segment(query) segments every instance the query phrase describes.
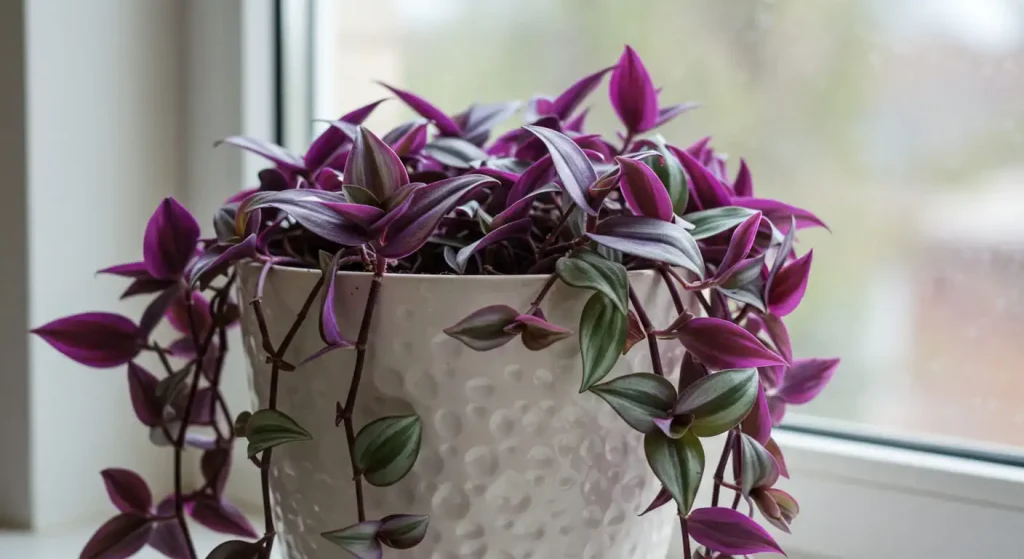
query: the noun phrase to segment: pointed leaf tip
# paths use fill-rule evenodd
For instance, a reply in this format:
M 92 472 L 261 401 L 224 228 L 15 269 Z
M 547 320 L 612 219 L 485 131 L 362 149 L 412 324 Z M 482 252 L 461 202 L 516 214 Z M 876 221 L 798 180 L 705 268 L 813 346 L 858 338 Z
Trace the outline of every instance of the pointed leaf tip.
M 637 53 L 628 44 L 611 74 L 610 93 L 612 105 L 630 135 L 654 128 L 659 116 L 657 94 L 650 76 Z
M 138 328 L 130 319 L 117 314 L 102 312 L 93 312 L 69 316 L 55 320 L 31 331 L 67 357 L 81 364 L 96 368 L 110 368 L 120 366 L 132 360 L 141 349 L 141 341 L 138 334 Z
M 740 555 L 770 552 L 785 554 L 768 532 L 747 516 L 732 509 L 721 507 L 695 509 L 689 514 L 688 525 L 690 536 L 700 544 L 720 553 L 732 555 Z

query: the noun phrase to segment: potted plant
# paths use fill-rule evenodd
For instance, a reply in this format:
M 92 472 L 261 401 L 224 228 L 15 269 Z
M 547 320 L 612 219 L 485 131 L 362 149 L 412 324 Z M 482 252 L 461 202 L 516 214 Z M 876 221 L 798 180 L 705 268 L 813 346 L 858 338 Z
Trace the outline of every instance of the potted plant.
M 781 550 L 757 519 L 787 531 L 798 510 L 796 500 L 774 484 L 787 474 L 782 453 L 770 435 L 789 404 L 805 403 L 819 393 L 838 365 L 838 359 L 794 359 L 783 319 L 801 302 L 813 257 L 793 249 L 796 230 L 825 224 L 808 211 L 754 195 L 750 170 L 742 160 L 734 177 L 706 139 L 684 149 L 669 144 L 652 130 L 691 108 L 690 104 L 664 106 L 638 55 L 628 46 L 617 64 L 582 78 L 556 97 L 533 97 L 522 112 L 526 124 L 491 139 L 491 129 L 517 111 L 518 103 L 475 105 L 452 117 L 412 93 L 385 86 L 420 116 L 379 137 L 360 125 L 383 99 L 340 117 L 300 157 L 274 144 L 237 136 L 223 141 L 266 157 L 274 165 L 259 174 L 259 185 L 231 198 L 213 217 L 216 238 L 202 239 L 194 216 L 170 197 L 163 201 L 149 221 L 143 241 L 143 260 L 100 270 L 132 280 L 123 297 L 152 296 L 139 321 L 101 311 L 61 318 L 33 331 L 80 364 L 101 368 L 126 367 L 131 403 L 155 444 L 167 446 L 175 464 L 175 491 L 156 503 L 144 479 L 122 468 L 101 472 L 117 514 L 98 530 L 82 552 L 82 558 L 128 557 L 148 544 L 170 558 L 196 558 L 188 519 L 233 537 L 207 556 L 216 559 L 267 558 L 279 538 L 286 557 L 333 558 L 339 546 L 358 558 L 381 557 L 385 548 L 414 549 L 408 556 L 440 558 L 663 557 L 673 524 L 680 524 L 684 557 L 723 557 Z M 258 530 L 223 496 L 233 444 L 244 438 L 248 458 L 261 473 L 264 527 Z M 234 416 L 220 391 L 229 329 L 239 322 L 252 371 L 254 410 Z M 585 132 L 585 99 L 610 74 L 610 99 L 625 129 L 614 140 Z M 183 458 L 200 452 L 201 486 L 183 487 Z M 725 434 L 721 456 L 706 466 L 704 439 Z M 141 352 L 156 354 L 164 370 L 154 375 L 134 361 Z M 153 330 L 164 318 L 179 336 L 166 344 L 153 338 Z M 710 507 L 694 506 L 703 477 L 711 478 Z

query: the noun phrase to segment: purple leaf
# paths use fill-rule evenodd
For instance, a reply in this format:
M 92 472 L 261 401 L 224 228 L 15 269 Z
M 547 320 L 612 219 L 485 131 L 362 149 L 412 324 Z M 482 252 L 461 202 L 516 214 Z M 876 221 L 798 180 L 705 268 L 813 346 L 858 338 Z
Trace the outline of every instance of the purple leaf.
M 768 532 L 745 515 L 729 508 L 719 507 L 697 509 L 691 512 L 688 518 L 689 534 L 695 541 L 717 552 L 735 555 L 739 555 L 769 552 L 784 553 Z
M 766 347 L 754 336 L 742 328 L 727 320 L 708 317 L 698 317 L 687 322 L 675 331 L 669 333 L 669 337 L 676 337 L 701 363 L 714 370 L 746 368 L 786 364 L 784 360 Z
M 177 519 L 169 519 L 171 520 L 155 521 L 148 541 L 149 545 L 167 557 L 173 559 L 189 559 L 189 550 L 186 538 Z M 156 513 L 161 516 L 171 516 L 175 514 L 174 496 L 170 495 L 157 505 Z
M 568 88 L 553 101 L 551 109 L 552 114 L 562 120 L 568 119 L 585 98 L 599 85 L 605 74 L 616 67 L 610 67 L 598 71 L 579 80 Z
M 680 365 L 680 374 L 678 384 L 680 392 L 684 390 L 688 387 L 708 374 L 707 369 L 695 359 L 692 353 L 686 352 Z
M 531 228 L 532 223 L 529 218 L 525 218 L 508 223 L 494 229 L 478 240 L 460 249 L 455 258 L 456 270 L 461 274 L 465 273 L 470 257 L 477 252 L 491 245 L 505 240 L 510 238 L 524 236 L 528 234 Z
M 322 271 L 325 277 L 326 288 L 323 296 L 319 323 L 320 335 L 327 346 L 301 362 L 304 364 L 316 359 L 328 352 L 336 349 L 352 347 L 352 343 L 343 336 L 338 325 L 335 310 L 335 289 L 336 271 L 343 251 L 338 251 L 331 260 L 327 268 Z
M 785 416 L 787 405 L 785 401 L 780 397 L 776 395 L 770 395 L 768 398 L 769 411 L 772 419 L 773 426 L 777 426 L 780 425 Z
M 330 126 L 319 135 L 310 145 L 304 157 L 305 165 L 310 169 L 318 169 L 330 161 L 336 156 L 337 152 L 349 143 L 350 139 L 343 131 L 334 126 Z M 362 124 L 365 120 L 379 104 L 388 99 L 380 99 L 357 109 L 343 116 L 338 120 L 354 125 Z
M 148 427 L 154 427 L 159 425 L 163 419 L 163 406 L 156 394 L 158 379 L 143 368 L 133 362 L 129 362 L 127 370 L 130 396 L 134 411 L 139 421 Z
M 534 197 L 545 193 L 558 192 L 560 189 L 555 185 L 550 183 L 546 186 L 532 191 L 522 198 L 515 202 L 510 204 L 500 213 L 493 218 L 490 225 L 494 229 L 502 226 L 527 217 L 534 203 Z
M 514 183 L 509 192 L 507 199 L 507 204 L 512 204 L 520 201 L 524 199 L 531 193 L 550 181 L 553 167 L 551 155 L 546 155 L 529 166 L 518 178 Z
M 790 477 L 788 471 L 783 454 L 777 443 L 775 442 L 773 438 L 770 438 L 764 446 L 772 455 L 775 460 L 781 476 L 788 479 Z
M 736 270 L 752 248 L 758 231 L 761 218 L 760 212 L 756 212 L 741 223 L 733 232 L 727 251 L 720 264 L 716 277 L 723 279 L 729 278 Z
M 239 136 L 231 136 L 215 143 L 214 147 L 224 144 L 232 145 L 259 155 L 275 163 L 284 169 L 295 172 L 305 171 L 306 165 L 302 158 L 292 153 L 283 147 L 273 143 L 254 138 Z
M 589 113 L 589 108 L 586 108 L 564 124 L 563 129 L 568 132 L 581 132 L 584 126 L 587 117 Z
M 364 127 L 360 126 L 344 169 L 344 179 L 346 184 L 352 184 L 365 188 L 379 200 L 386 200 L 401 187 L 410 182 L 404 165 L 399 157 L 386 143 Z
M 211 314 L 209 302 L 202 294 L 196 291 L 179 290 L 166 312 L 166 316 L 170 325 L 178 332 L 188 335 L 192 330 L 192 322 L 194 321 L 198 337 L 203 338 L 212 326 L 213 320 Z M 189 308 L 186 298 L 186 292 L 191 293 L 193 318 L 189 319 Z
M 799 512 L 799 506 L 795 499 L 787 492 L 773 488 L 757 489 L 752 493 L 753 500 L 766 520 L 784 532 L 790 533 L 789 525 L 795 518 Z
M 251 235 L 240 243 L 232 245 L 217 244 L 207 248 L 194 262 L 187 275 L 189 283 L 193 286 L 197 284 L 202 288 L 209 284 L 213 279 L 226 272 L 229 267 L 238 261 L 252 256 L 256 251 L 258 242 L 256 235 Z
M 358 246 L 365 243 L 366 239 L 361 228 L 347 221 L 337 213 L 326 206 L 324 202 L 336 202 L 341 203 L 352 202 L 340 193 L 303 189 L 258 194 L 249 199 L 240 211 L 246 213 L 266 207 L 272 207 L 285 212 L 313 234 L 326 240 L 347 246 Z
M 170 280 L 160 280 L 148 278 L 140 278 L 134 280 L 125 290 L 120 297 L 122 299 L 138 295 L 157 293 L 176 283 Z
M 787 328 L 781 319 L 777 315 L 770 314 L 765 314 L 760 317 L 766 331 L 776 350 L 787 362 L 791 362 L 793 357 L 790 337 Z
M 590 186 L 598 179 L 592 164 L 581 148 L 574 143 L 571 139 L 559 132 L 546 128 L 528 125 L 523 127 L 538 137 L 548 149 L 552 162 L 564 188 L 574 202 L 589 215 L 597 215 L 597 211 L 589 205 L 586 193 Z
M 110 519 L 97 530 L 86 544 L 80 555 L 80 559 L 124 559 L 133 555 L 145 546 L 151 532 L 151 522 L 144 516 L 133 513 L 123 513 Z
M 699 209 L 705 210 L 732 205 L 741 205 L 730 199 L 730 194 L 724 185 L 708 168 L 703 165 L 686 150 L 673 150 L 689 177 L 693 195 L 692 198 L 696 199 Z
M 210 486 L 218 497 L 222 494 L 229 475 L 231 464 L 231 450 L 223 448 L 219 448 L 205 452 L 200 461 L 201 471 L 204 479 Z
M 264 552 L 264 546 L 261 544 L 236 540 L 231 540 L 222 543 L 212 550 L 206 559 L 264 559 L 266 556 Z
M 324 205 L 334 211 L 347 220 L 363 228 L 368 229 L 376 222 L 385 215 L 385 210 L 374 206 L 344 202 L 324 202 Z
M 204 526 L 216 532 L 254 539 L 260 537 L 243 513 L 226 501 L 206 495 L 201 495 L 194 501 L 186 505 L 186 509 L 191 517 Z
M 366 521 L 337 530 L 322 533 L 321 536 L 343 549 L 357 559 L 381 559 L 383 555 L 381 546 L 377 536 L 382 524 L 380 521 Z
M 107 274 L 136 279 L 153 279 L 146 266 L 145 262 L 133 262 L 129 263 L 121 264 L 102 269 L 96 272 L 98 274 Z
M 569 337 L 573 334 L 571 330 L 549 323 L 542 317 L 530 315 L 520 315 L 515 319 L 515 323 L 505 328 L 513 332 L 521 332 L 521 338 L 525 347 L 532 351 L 542 350 L 559 341 Z
M 813 358 L 809 359 L 799 359 L 795 361 L 783 380 L 782 385 L 779 390 L 778 395 L 789 404 L 805 404 L 818 395 L 832 377 L 840 361 L 838 358 L 824 359 Z
M 509 117 L 517 111 L 520 105 L 519 101 L 512 101 L 482 105 L 473 105 L 466 111 L 466 125 L 461 127 L 464 131 L 463 137 L 468 141 L 479 146 L 485 142 L 492 128 Z
M 627 335 L 625 344 L 622 351 L 622 355 L 626 355 L 635 344 L 645 339 L 647 335 L 645 330 L 634 312 L 630 310 L 627 316 Z
M 784 317 L 796 309 L 803 297 L 806 289 L 813 257 L 813 249 L 803 256 L 781 268 L 774 277 L 772 282 L 766 288 L 766 298 L 770 312 L 780 317 Z
M 630 135 L 645 131 L 654 127 L 658 117 L 658 107 L 657 94 L 650 77 L 639 56 L 630 46 L 626 46 L 624 51 L 613 71 L 610 82 L 610 94 L 613 107 Z
M 750 436 L 762 445 L 767 444 L 771 436 L 772 420 L 763 386 L 758 382 L 758 389 L 757 398 L 752 409 L 743 421 L 741 427 L 742 432 Z
M 749 197 L 735 196 L 728 202 L 732 205 L 760 211 L 783 233 L 788 232 L 791 219 L 795 219 L 797 230 L 817 226 L 830 230 L 827 225 L 811 212 L 775 200 Z
M 144 310 L 140 318 L 137 335 L 141 340 L 148 340 L 150 335 L 169 309 L 174 299 L 179 296 L 181 289 L 180 284 L 175 283 L 163 291 L 148 304 Z
M 390 226 L 398 219 L 404 216 L 413 202 L 412 194 L 425 185 L 422 183 L 410 183 L 388 201 L 387 208 L 387 213 L 373 224 L 369 230 L 371 238 L 375 239 L 381 243 L 386 243 Z
M 656 173 L 647 165 L 628 158 L 615 157 L 620 169 L 620 188 L 626 204 L 634 214 L 671 222 L 673 218 L 673 207 L 668 191 Z
M 409 92 L 401 90 L 380 82 L 378 83 L 392 92 L 411 108 L 426 119 L 433 121 L 442 135 L 449 136 L 462 136 L 462 131 L 458 125 L 449 117 L 439 109 L 425 100 Z
M 623 215 L 610 217 L 598 223 L 595 233 L 587 233 L 588 237 L 607 247 L 642 258 L 684 268 L 693 272 L 703 278 L 705 271 L 699 248 L 694 240 L 680 223 L 672 223 L 653 218 Z
M 465 196 L 477 189 L 489 184 L 498 184 L 495 180 L 481 175 L 469 174 L 443 180 L 420 187 L 412 193 L 408 209 L 389 226 L 387 240 L 383 245 L 375 248 L 378 254 L 387 258 L 396 259 L 404 257 L 419 249 L 429 238 L 443 217 L 458 205 Z
M 672 495 L 663 485 L 652 501 L 644 511 L 639 514 L 642 516 L 665 505 L 673 500 Z
M 164 199 L 151 217 L 146 228 L 143 247 L 144 259 L 147 269 L 152 277 L 159 279 L 174 279 L 180 276 L 195 252 L 200 233 L 199 225 L 191 214 L 173 198 L 169 197 Z
M 753 187 L 751 174 L 745 160 L 741 159 L 740 162 L 740 166 L 732 186 L 736 197 L 749 197 L 753 196 Z
M 681 114 L 687 112 L 700 106 L 698 103 L 682 103 L 666 107 L 664 107 L 659 109 L 657 118 L 652 128 L 657 128 L 669 122 Z
M 39 336 L 64 355 L 81 364 L 96 368 L 110 368 L 119 366 L 129 362 L 138 354 L 141 344 L 136 325 L 129 319 L 120 315 L 102 312 L 91 312 L 61 318 L 31 331 Z
M 518 334 L 506 331 L 507 326 L 514 325 L 519 314 L 517 310 L 506 305 L 491 305 L 475 311 L 456 324 L 443 330 L 446 334 L 460 341 L 472 349 L 479 351 L 487 351 L 501 346 L 507 343 Z
M 135 513 L 144 515 L 148 513 L 152 505 L 152 495 L 146 482 L 135 472 L 125 469 L 112 468 L 101 471 L 101 475 L 104 481 L 109 498 L 118 510 L 124 513 Z
M 428 125 L 424 122 L 413 127 L 394 141 L 389 143 L 397 155 L 401 157 L 409 157 L 419 154 L 427 143 L 428 137 Z

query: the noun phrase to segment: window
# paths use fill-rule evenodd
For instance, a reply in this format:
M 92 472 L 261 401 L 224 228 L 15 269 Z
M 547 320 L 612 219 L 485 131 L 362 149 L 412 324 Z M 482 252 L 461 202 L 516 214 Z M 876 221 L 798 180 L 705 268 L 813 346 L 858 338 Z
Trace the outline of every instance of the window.
M 813 209 L 832 229 L 802 232 L 802 246 L 815 249 L 815 267 L 804 305 L 788 321 L 796 353 L 806 356 L 842 356 L 843 365 L 820 398 L 787 414 L 788 438 L 813 479 L 800 485 L 817 507 L 841 507 L 834 499 L 853 500 L 859 518 L 846 525 L 881 529 L 882 556 L 950 556 L 957 549 L 1003 551 L 993 525 L 1023 519 L 1019 502 L 1021 473 L 1009 465 L 1024 463 L 1024 382 L 1018 364 L 1024 356 L 1024 232 L 1020 216 L 1024 189 L 1024 0 L 773 0 L 724 2 L 713 0 L 649 0 L 640 4 L 609 0 L 379 0 L 371 5 L 343 0 L 319 0 L 310 9 L 312 73 L 289 99 L 306 99 L 306 117 L 329 118 L 387 95 L 374 79 L 410 89 L 453 112 L 475 101 L 492 102 L 560 91 L 580 74 L 613 63 L 625 42 L 637 48 L 666 98 L 703 104 L 660 130 L 677 144 L 686 145 L 708 135 L 729 154 L 732 173 L 742 155 L 750 165 L 758 192 Z M 899 544 L 891 524 L 900 518 L 879 512 L 879 498 L 901 512 L 945 525 L 970 513 L 968 524 L 931 539 L 931 553 Z M 873 553 L 862 534 L 853 539 L 817 523 L 817 535 L 797 539 L 809 554 L 836 553 L 835 540 L 844 558 Z M 403 104 L 387 103 L 375 112 L 368 125 L 383 131 L 413 116 Z M 591 97 L 591 128 L 609 132 L 617 124 L 602 89 Z

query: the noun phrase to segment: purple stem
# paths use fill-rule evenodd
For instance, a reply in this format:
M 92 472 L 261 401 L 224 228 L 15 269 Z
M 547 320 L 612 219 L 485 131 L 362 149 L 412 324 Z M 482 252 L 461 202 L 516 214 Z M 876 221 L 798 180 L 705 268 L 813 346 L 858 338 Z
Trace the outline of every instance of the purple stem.
M 692 554 L 690 544 L 690 539 L 688 531 L 688 526 L 687 519 L 684 515 L 680 514 L 680 519 L 681 533 L 684 555 L 684 559 L 692 559 Z
M 644 329 L 649 346 L 653 372 L 659 376 L 664 377 L 665 375 L 661 361 L 660 352 L 657 342 L 657 338 L 653 335 L 654 329 L 652 324 L 642 304 L 631 285 L 629 285 L 629 298 L 640 322 Z
M 718 507 L 721 488 L 724 480 L 724 473 L 728 460 L 728 456 L 733 444 L 734 433 L 731 429 L 727 434 L 727 439 L 723 447 L 719 462 L 714 475 L 714 483 L 712 493 L 711 507 Z
M 529 308 L 525 314 L 530 315 L 537 310 L 550 290 L 556 282 L 558 278 L 556 274 L 552 274 L 548 278 L 536 298 L 531 303 Z
M 342 409 L 341 418 L 344 424 L 351 465 L 356 496 L 358 518 L 359 522 L 365 521 L 366 517 L 362 486 L 362 479 L 357 470 L 354 448 L 356 438 L 353 417 L 355 405 L 364 365 L 366 349 L 371 324 L 383 276 L 386 266 L 386 260 L 378 255 L 374 267 L 374 271 L 356 344 L 357 353 L 351 382 L 346 401 Z

